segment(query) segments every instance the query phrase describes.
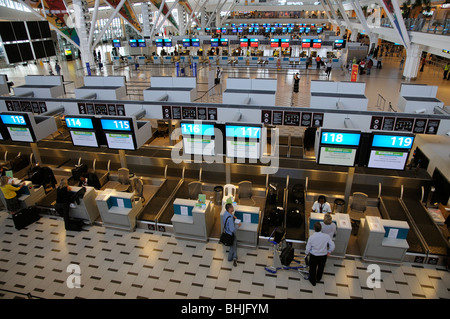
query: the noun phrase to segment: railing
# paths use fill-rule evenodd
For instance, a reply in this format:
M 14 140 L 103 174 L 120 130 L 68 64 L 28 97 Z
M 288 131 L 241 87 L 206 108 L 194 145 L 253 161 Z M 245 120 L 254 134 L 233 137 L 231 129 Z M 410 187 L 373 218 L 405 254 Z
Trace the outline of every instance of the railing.
M 418 19 L 408 18 L 404 20 L 405 26 L 408 31 L 413 31 L 417 32 L 430 33 L 442 35 L 450 35 L 449 29 L 450 27 L 450 19 L 435 20 L 433 19 Z M 393 28 L 392 24 L 388 18 L 383 18 L 385 19 L 381 19 L 380 26 L 384 27 Z

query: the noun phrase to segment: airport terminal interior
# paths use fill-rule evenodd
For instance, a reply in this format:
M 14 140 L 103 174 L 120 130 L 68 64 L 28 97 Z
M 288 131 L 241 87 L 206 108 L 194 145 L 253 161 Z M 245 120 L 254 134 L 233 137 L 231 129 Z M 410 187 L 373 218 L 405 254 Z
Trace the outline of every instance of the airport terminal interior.
M 394 1 L 324 1 L 292 2 L 268 0 L 212 1 L 72 1 L 72 8 L 66 1 L 44 2 L 46 11 L 31 1 L 0 0 L 0 164 L 8 183 L 19 187 L 16 194 L 20 208 L 13 213 L 9 199 L 0 191 L 0 299 L 8 299 L 376 299 L 450 299 L 449 251 L 450 179 L 450 4 L 431 1 L 418 5 Z M 321 281 L 312 286 L 304 250 L 317 222 L 324 222 L 324 214 L 311 208 L 321 194 L 326 197 L 336 229 L 334 250 L 327 260 Z M 241 226 L 237 231 L 237 265 L 227 259 L 229 248 L 220 242 L 226 203 L 232 204 Z M 62 179 L 70 186 L 71 203 L 66 216 L 55 203 Z M 374 280 L 372 266 L 378 267 L 379 280 Z M 288 250 L 294 250 L 293 259 L 285 256 Z

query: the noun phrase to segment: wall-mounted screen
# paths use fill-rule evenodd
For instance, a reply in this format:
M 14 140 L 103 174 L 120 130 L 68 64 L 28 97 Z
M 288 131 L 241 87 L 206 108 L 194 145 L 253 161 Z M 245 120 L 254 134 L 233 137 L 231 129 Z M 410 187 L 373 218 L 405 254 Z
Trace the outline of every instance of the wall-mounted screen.
M 240 41 L 240 47 L 248 47 L 248 39 L 246 38 L 241 38 Z
M 259 45 L 259 40 L 257 39 L 250 39 L 250 47 L 258 47 Z
M 271 39 L 270 41 L 270 45 L 271 47 L 275 47 L 275 48 L 279 47 L 279 39 Z
M 191 39 L 191 46 L 196 47 L 200 47 L 200 39 L 196 38 L 192 38 L 194 39 Z
M 290 40 L 288 39 L 281 39 L 281 47 L 284 48 L 285 48 L 289 47 L 290 43 Z
M 163 39 L 155 39 L 156 47 L 162 47 L 164 46 Z
M 227 157 L 238 158 L 258 159 L 260 157 L 261 149 L 260 141 L 261 133 L 261 126 L 234 125 L 230 124 L 225 126 L 226 140 L 226 151 Z
M 221 38 L 220 41 L 220 46 L 228 46 L 229 40 L 230 39 L 225 38 Z
M 372 143 L 372 147 L 385 148 L 406 149 L 410 150 L 412 146 L 414 141 L 414 136 L 412 135 L 384 135 L 374 134 L 373 137 Z
M 132 123 L 130 120 L 124 119 L 108 119 L 102 118 L 101 121 L 102 129 L 108 131 L 108 130 L 119 131 L 132 131 Z
M 145 39 L 138 39 L 138 46 L 141 47 L 146 47 L 146 43 Z
M 130 47 L 136 47 L 138 46 L 137 41 L 136 39 L 130 39 L 129 41 Z
M 346 40 L 340 39 L 336 39 L 338 40 L 334 40 L 333 47 L 333 49 L 340 49 L 345 48 L 346 44 Z
M 375 150 L 371 150 L 369 161 L 367 166 L 370 168 L 388 169 L 399 170 L 404 170 L 409 153 L 410 152 L 393 151 Z
M 27 126 L 27 120 L 25 116 L 24 115 L 12 114 L 2 114 L 0 116 L 3 123 L 3 124 L 8 125 L 14 125 Z
M 351 148 L 321 146 L 319 160 L 319 164 L 333 165 L 346 166 L 354 166 L 357 149 Z
M 320 39 L 313 39 L 313 48 L 321 48 L 322 42 L 322 40 Z
M 360 138 L 361 134 L 359 133 L 334 132 L 332 131 L 322 131 L 321 134 L 321 144 L 339 145 L 352 146 L 358 146 L 360 141 Z
M 182 43 L 183 47 L 190 47 L 191 45 L 191 40 L 189 39 L 184 38 L 186 39 L 182 39 Z
M 133 137 L 134 136 L 130 133 L 119 133 L 105 132 L 108 148 L 112 149 L 129 150 L 134 150 L 135 148 Z
M 164 46 L 167 47 L 172 47 L 172 39 L 164 39 Z
M 311 39 L 302 39 L 302 48 L 310 48 L 311 46 Z
M 121 43 L 120 39 L 113 39 L 113 47 L 121 47 Z
M 66 126 L 69 128 L 89 129 L 93 129 L 93 123 L 91 118 L 75 117 L 68 117 L 66 116 L 65 118 Z
M 98 143 L 96 135 L 94 131 L 85 131 L 71 130 L 70 133 L 72 140 L 73 145 L 76 146 L 97 147 L 98 147 Z
M 219 39 L 217 38 L 212 38 L 211 41 L 211 47 L 218 47 L 219 45 Z

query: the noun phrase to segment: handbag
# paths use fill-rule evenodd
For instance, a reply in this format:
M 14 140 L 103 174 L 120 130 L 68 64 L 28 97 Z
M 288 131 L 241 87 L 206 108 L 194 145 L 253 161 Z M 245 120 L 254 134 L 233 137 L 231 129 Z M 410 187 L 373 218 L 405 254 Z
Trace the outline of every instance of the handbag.
M 226 246 L 230 246 L 233 245 L 234 239 L 234 234 L 232 233 L 231 235 L 225 232 L 225 228 L 227 223 L 228 218 L 230 218 L 230 215 L 226 220 L 224 224 L 224 229 L 220 237 L 220 240 L 218 240 Z

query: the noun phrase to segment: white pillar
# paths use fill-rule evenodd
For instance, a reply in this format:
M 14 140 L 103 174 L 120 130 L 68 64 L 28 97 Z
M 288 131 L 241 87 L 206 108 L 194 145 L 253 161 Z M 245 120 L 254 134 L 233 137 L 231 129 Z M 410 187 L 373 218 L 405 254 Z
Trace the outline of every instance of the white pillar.
M 410 48 L 406 50 L 407 55 L 403 72 L 403 77 L 407 80 L 416 79 L 420 64 L 421 57 L 423 49 L 423 46 L 414 43 L 410 43 Z
M 85 17 L 84 9 L 81 0 L 73 0 L 76 27 L 79 39 L 80 39 L 80 49 L 81 57 L 83 68 L 86 68 L 86 63 L 89 63 L 90 67 L 94 67 L 93 50 L 89 42 L 89 31 L 86 24 L 88 22 Z M 88 8 L 85 8 L 86 13 Z
M 350 41 L 355 42 L 357 41 L 358 30 L 357 29 L 353 29 L 351 30 Z
M 143 33 L 144 37 L 150 37 L 151 35 L 151 28 L 150 24 L 152 21 L 152 12 L 150 6 L 149 8 L 149 3 L 147 3 L 143 2 L 142 4 L 141 2 L 143 25 Z

